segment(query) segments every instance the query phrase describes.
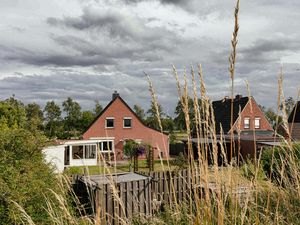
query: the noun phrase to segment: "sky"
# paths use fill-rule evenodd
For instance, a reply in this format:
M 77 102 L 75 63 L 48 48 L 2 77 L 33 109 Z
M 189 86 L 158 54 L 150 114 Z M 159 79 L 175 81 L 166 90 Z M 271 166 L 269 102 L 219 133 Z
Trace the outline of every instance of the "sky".
M 228 60 L 231 50 L 230 44 L 234 23 L 233 13 L 236 2 L 232 0 L 53 0 L 0 0 L 0 13 L 2 18 L 0 22 L 0 99 L 5 99 L 13 95 L 25 103 L 35 102 L 43 106 L 47 101 L 54 100 L 59 104 L 68 97 L 78 101 L 85 110 L 93 108 L 97 99 L 104 107 L 111 99 L 111 95 L 115 89 L 130 106 L 137 104 L 145 109 L 149 108 L 151 98 L 144 72 L 151 76 L 159 101 L 166 113 L 172 116 L 178 99 L 176 83 L 172 73 L 172 65 L 176 66 L 181 80 L 185 69 L 190 79 L 191 66 L 202 65 L 204 78 L 208 94 L 213 101 L 230 95 L 230 81 L 228 69 L 229 65 Z M 248 95 L 247 84 L 249 84 L 250 92 L 259 104 L 275 108 L 277 103 L 279 74 L 282 66 L 284 75 L 284 95 L 297 98 L 300 84 L 300 0 L 241 0 L 240 9 L 235 82 L 235 94 Z

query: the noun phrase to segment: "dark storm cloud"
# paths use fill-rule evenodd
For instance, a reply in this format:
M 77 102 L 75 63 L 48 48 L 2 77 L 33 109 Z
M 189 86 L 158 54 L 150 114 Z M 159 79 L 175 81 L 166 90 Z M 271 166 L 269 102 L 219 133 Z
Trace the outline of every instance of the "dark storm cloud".
M 149 62 L 162 61 L 165 55 L 176 51 L 181 44 L 185 42 L 177 33 L 169 30 L 164 27 L 150 27 L 146 25 L 147 19 L 131 17 L 114 10 L 109 10 L 104 12 L 92 11 L 91 9 L 85 8 L 82 15 L 78 17 L 65 17 L 61 19 L 57 18 L 48 18 L 47 22 L 53 26 L 75 30 L 76 36 L 71 34 L 58 36 L 59 35 L 52 35 L 52 39 L 60 45 L 70 48 L 79 52 L 83 58 L 86 56 L 95 56 L 99 55 L 104 56 L 108 59 L 122 59 L 131 62 Z M 101 41 L 97 41 L 96 37 L 101 36 Z M 117 64 L 123 63 L 117 60 L 114 62 Z M 86 35 L 87 30 L 90 35 Z M 83 33 L 78 33 L 79 31 Z
M 89 10 L 87 8 L 83 10 L 85 11 L 81 17 L 65 17 L 63 20 L 51 17 L 47 19 L 47 23 L 51 25 L 58 26 L 62 26 L 71 27 L 75 29 L 82 30 L 100 27 L 111 26 L 111 27 L 118 26 L 122 19 L 118 14 L 107 13 L 103 15 L 104 14 L 94 14 Z M 112 34 L 117 31 L 113 30 Z
M 106 57 L 102 55 L 98 55 L 86 56 L 70 54 L 52 53 L 47 52 L 41 53 L 35 52 L 25 49 L 17 47 L 8 47 L 0 45 L 0 60 L 8 62 L 10 61 L 20 63 L 33 65 L 38 66 L 51 66 L 49 65 L 56 66 L 64 67 L 75 66 L 83 66 L 83 67 L 95 65 L 108 64 L 113 64 L 114 62 L 113 60 Z
M 136 77 L 131 77 L 125 74 L 105 75 L 91 75 L 74 71 L 74 75 L 70 75 L 70 71 L 66 72 L 62 71 L 61 72 L 57 71 L 57 73 L 50 76 L 36 75 L 11 76 L 0 80 L 0 95 L 2 99 L 7 98 L 13 95 L 25 102 L 25 103 L 36 102 L 44 106 L 47 101 L 54 100 L 59 103 L 60 103 L 70 96 L 81 104 L 84 110 L 94 108 L 95 100 L 99 100 L 104 107 L 111 99 L 111 96 L 114 90 L 117 90 L 126 101 L 132 106 L 137 103 L 146 109 L 150 106 L 151 97 L 146 79 L 144 76 Z M 177 99 L 176 95 L 172 96 L 157 95 L 166 112 L 173 115 L 173 106 Z M 169 92 L 167 83 L 154 81 L 156 88 L 160 91 L 163 89 Z M 166 80 L 163 76 L 161 81 Z M 175 88 L 173 93 L 176 93 Z M 116 75 L 118 78 L 116 81 Z
M 291 53 L 292 52 L 299 52 L 300 50 L 300 44 L 295 38 L 283 37 L 279 38 L 269 39 L 260 39 L 256 40 L 253 44 L 248 47 L 244 48 L 241 49 L 238 54 L 240 54 L 241 58 L 240 60 L 243 62 L 252 63 L 269 63 L 280 62 L 281 57 L 285 56 Z
M 92 10 L 88 8 L 84 8 L 81 16 L 77 17 L 51 18 L 47 18 L 47 23 L 53 26 L 63 27 L 81 31 L 90 30 L 94 30 L 98 34 L 102 36 L 108 35 L 112 39 L 119 41 L 134 41 L 135 45 L 142 44 L 146 46 L 151 44 L 151 47 L 157 47 L 169 50 L 173 44 L 180 41 L 180 39 L 176 33 L 170 31 L 164 27 L 150 27 L 146 25 L 147 19 L 143 19 L 138 17 L 133 17 L 127 14 L 123 14 L 116 10 L 110 10 L 100 11 Z M 172 42 L 169 45 L 168 42 Z

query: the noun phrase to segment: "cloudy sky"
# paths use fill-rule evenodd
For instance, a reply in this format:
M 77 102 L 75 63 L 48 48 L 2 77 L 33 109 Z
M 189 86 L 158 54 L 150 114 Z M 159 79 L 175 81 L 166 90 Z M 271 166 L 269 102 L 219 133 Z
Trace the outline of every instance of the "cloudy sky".
M 233 28 L 233 13 L 235 4 L 235 0 L 58 0 L 0 0 L 0 10 L 1 18 L 0 25 L 0 99 L 4 99 L 14 94 L 19 99 L 26 103 L 36 102 L 42 105 L 51 99 L 60 103 L 69 96 L 75 99 L 86 109 L 93 108 L 95 99 L 105 106 L 111 98 L 111 93 L 116 89 L 131 106 L 138 104 L 145 108 L 149 107 L 151 97 L 143 71 L 151 76 L 160 102 L 167 113 L 172 115 L 178 98 L 175 83 L 171 71 L 172 63 L 177 67 L 181 75 L 184 68 L 189 71 L 191 65 L 202 64 L 209 96 L 214 100 L 229 94 L 228 57 L 230 53 L 230 41 Z M 277 80 L 282 64 L 284 69 L 284 81 L 285 95 L 296 98 L 300 83 L 300 0 L 241 0 L 240 11 L 240 27 L 235 85 L 236 93 L 247 94 L 245 80 L 249 82 L 251 93 L 259 103 L 269 107 L 275 107 L 277 99 Z

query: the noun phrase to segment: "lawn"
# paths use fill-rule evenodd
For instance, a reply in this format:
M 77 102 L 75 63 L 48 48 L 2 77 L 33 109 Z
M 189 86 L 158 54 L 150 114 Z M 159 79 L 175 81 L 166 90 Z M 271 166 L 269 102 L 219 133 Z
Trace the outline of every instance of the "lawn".
M 126 161 L 118 163 L 114 166 L 115 165 L 109 166 L 100 165 L 94 166 L 87 166 L 69 167 L 66 172 L 68 174 L 84 174 L 86 169 L 89 175 L 94 175 L 108 173 L 113 173 L 130 172 L 130 163 L 129 161 Z M 154 163 L 154 171 L 161 171 L 164 169 L 168 169 L 167 163 L 166 159 L 161 162 L 160 160 L 155 160 Z M 139 165 L 139 172 L 148 172 L 149 168 L 147 166 L 146 160 L 140 160 L 138 161 Z M 172 165 L 172 160 L 169 160 L 170 164 L 170 169 L 172 170 L 176 167 Z

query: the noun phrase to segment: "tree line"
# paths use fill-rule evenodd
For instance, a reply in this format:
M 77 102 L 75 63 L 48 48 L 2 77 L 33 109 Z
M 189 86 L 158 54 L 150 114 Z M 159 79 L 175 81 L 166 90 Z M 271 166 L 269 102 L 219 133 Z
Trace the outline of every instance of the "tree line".
M 90 110 L 83 110 L 79 103 L 73 99 L 69 97 L 60 105 L 54 101 L 48 101 L 43 109 L 42 107 L 36 103 L 25 104 L 13 96 L 0 102 L 0 128 L 3 127 L 19 126 L 24 127 L 25 120 L 26 122 L 27 129 L 32 130 L 37 129 L 44 132 L 45 135 L 49 138 L 67 139 L 74 138 L 80 138 L 83 133 L 99 114 L 102 112 L 103 108 L 99 101 L 95 101 L 94 109 Z M 173 118 L 165 113 L 162 106 L 158 103 L 158 108 L 162 125 L 164 131 L 172 134 L 175 130 L 184 132 L 186 129 L 184 111 L 180 101 L 178 101 L 174 111 L 174 116 Z M 133 110 L 142 122 L 153 129 L 160 130 L 156 114 L 156 110 L 153 102 L 152 101 L 150 107 L 146 112 L 142 107 L 137 104 L 134 105 Z M 271 108 L 260 106 L 266 117 L 273 126 L 274 128 L 282 121 L 282 117 Z M 191 123 L 191 129 L 193 129 L 195 115 L 193 101 L 190 97 L 188 103 L 189 112 Z M 288 114 L 292 111 L 295 101 L 292 97 L 286 99 L 284 104 Z M 199 107 L 201 107 L 201 102 L 199 98 Z M 283 104 L 278 107 L 283 109 Z

